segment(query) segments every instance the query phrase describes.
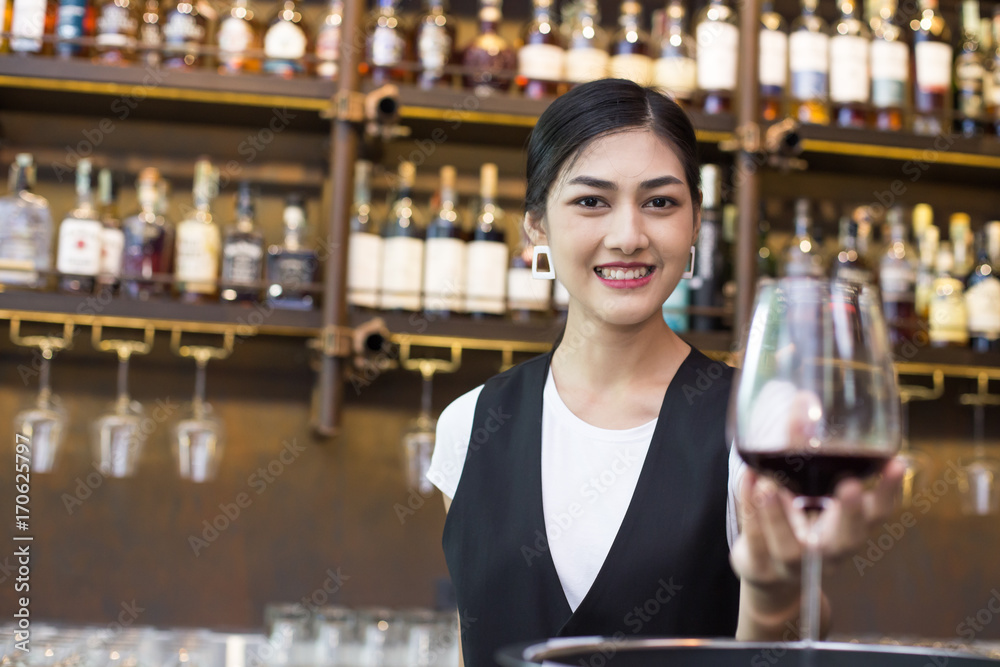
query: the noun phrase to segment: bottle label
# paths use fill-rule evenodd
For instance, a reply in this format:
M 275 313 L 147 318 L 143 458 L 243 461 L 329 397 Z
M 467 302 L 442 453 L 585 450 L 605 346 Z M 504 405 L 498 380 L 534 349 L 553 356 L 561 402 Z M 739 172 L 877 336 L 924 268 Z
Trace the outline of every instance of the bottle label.
M 229 16 L 223 20 L 219 28 L 217 36 L 218 47 L 220 52 L 219 56 L 226 68 L 233 70 L 239 70 L 244 66 L 246 52 L 251 48 L 253 41 L 253 30 L 247 21 L 233 16 Z
M 915 44 L 916 84 L 919 89 L 926 93 L 932 93 L 945 94 L 950 90 L 952 69 L 952 47 L 947 43 L 922 41 Z
M 395 65 L 403 61 L 404 41 L 400 31 L 386 26 L 377 26 L 371 38 L 371 60 L 373 66 L 386 67 Z
M 932 342 L 949 342 L 963 344 L 968 341 L 967 312 L 964 299 L 962 295 L 962 285 L 960 281 L 949 278 L 935 280 L 935 289 L 929 307 L 929 323 L 930 327 L 929 336 Z
M 459 238 L 431 238 L 426 241 L 426 254 L 423 278 L 424 299 L 423 306 L 425 310 L 446 310 L 455 312 L 463 310 L 465 298 L 466 244 Z
M 994 340 L 1000 337 L 1000 279 L 989 277 L 969 287 L 965 294 L 966 306 L 968 317 L 968 328 L 971 335 L 983 337 Z
M 56 267 L 57 271 L 64 274 L 87 276 L 96 276 L 100 270 L 102 224 L 96 220 L 68 218 L 60 224 Z
M 338 24 L 324 24 L 317 35 L 316 44 L 316 56 L 319 61 L 316 70 L 318 76 L 334 80 L 338 75 L 338 61 L 341 39 L 342 26 Z
M 470 312 L 479 312 L 503 314 L 505 307 L 505 295 L 507 279 L 508 249 L 506 243 L 493 241 L 473 241 L 468 244 L 467 253 L 467 292 L 466 309 Z
M 173 11 L 168 15 L 162 31 L 165 44 L 172 46 L 196 46 L 204 40 L 204 28 L 198 23 L 197 19 L 189 14 L 177 11 Z
M 915 289 L 916 273 L 911 265 L 905 262 L 899 263 L 894 262 L 884 264 L 880 267 L 879 276 L 883 299 L 890 302 L 913 301 Z
M 399 309 L 418 311 L 421 307 L 421 282 L 423 270 L 424 248 L 424 241 L 418 238 L 401 236 L 383 239 L 383 252 L 381 305 L 383 309 Z
M 97 45 L 107 47 L 134 48 L 136 40 L 137 22 L 127 8 L 110 3 L 103 5 L 101 15 L 97 22 Z
M 731 24 L 714 21 L 706 21 L 699 24 L 696 29 L 697 51 L 697 85 L 700 90 L 735 90 L 737 78 L 737 52 L 739 40 L 738 28 Z
M 652 59 L 646 55 L 636 54 L 620 54 L 611 57 L 609 61 L 609 68 L 608 77 L 613 78 L 621 78 L 630 80 L 642 86 L 649 86 L 652 75 Z
M 999 109 L 993 113 L 995 119 L 1000 109 L 1000 63 L 997 63 L 991 71 L 987 71 L 983 83 L 983 91 L 985 103 L 991 108 Z
M 62 0 L 59 6 L 57 18 L 56 34 L 59 39 L 76 39 L 83 36 L 83 23 L 87 7 L 87 0 Z M 57 51 L 64 55 L 77 55 L 81 49 L 80 45 L 66 44 L 57 44 Z
M 683 99 L 690 99 L 693 95 L 697 85 L 697 65 L 695 59 L 683 57 L 661 57 L 654 62 L 654 85 L 672 96 Z
M 122 260 L 125 242 L 124 235 L 121 229 L 110 227 L 106 227 L 102 229 L 101 238 L 100 267 L 100 274 L 116 277 L 121 276 Z
M 348 302 L 355 305 L 371 308 L 377 308 L 382 275 L 383 239 L 375 234 L 364 232 L 352 232 L 349 239 L 348 268 L 347 272 Z
M 188 292 L 210 292 L 214 290 L 214 282 L 218 275 L 219 248 L 220 244 L 218 227 L 213 224 L 206 224 L 200 221 L 190 220 L 179 224 L 177 229 L 175 278 L 179 281 L 214 281 L 206 284 L 189 284 L 184 286 Z
M 872 78 L 872 103 L 877 108 L 904 108 L 906 83 L 909 76 L 909 50 L 905 42 L 876 40 L 871 43 L 870 52 L 870 58 Z
M 147 49 L 158 49 L 162 43 L 162 33 L 158 23 L 147 23 L 144 21 L 139 29 L 139 41 L 142 46 Z
M 566 59 L 566 79 L 572 82 L 586 82 L 603 78 L 607 75 L 609 63 L 609 54 L 602 49 L 590 47 L 576 48 L 568 51 Z
M 424 24 L 421 29 L 417 45 L 418 57 L 422 67 L 428 70 L 439 71 L 449 62 L 453 48 L 452 38 L 445 27 L 432 24 Z
M 230 242 L 225 245 L 223 252 L 222 281 L 227 283 L 247 285 L 252 284 L 260 280 L 262 270 L 263 254 L 262 244 L 244 239 L 239 239 Z
M 17 52 L 39 52 L 42 48 L 42 42 L 41 38 L 44 34 L 46 7 L 46 0 L 14 0 L 10 44 L 11 50 Z
M 759 69 L 760 85 L 784 88 L 787 84 L 788 48 L 788 36 L 783 32 L 775 30 L 761 30 L 759 41 L 760 54 Z
M 566 52 L 558 46 L 550 44 L 526 44 L 518 51 L 518 73 L 530 80 L 561 81 L 564 75 L 564 65 Z
M 794 98 L 800 100 L 823 99 L 827 97 L 829 62 L 829 40 L 826 34 L 802 31 L 791 34 L 790 41 L 791 92 Z
M 279 21 L 271 26 L 267 31 L 264 42 L 264 50 L 267 58 L 287 60 L 297 60 L 305 57 L 307 41 L 305 34 L 300 26 L 288 21 Z
M 532 275 L 530 267 L 509 268 L 507 287 L 508 310 L 548 311 L 550 304 L 552 287 L 550 281 L 535 279 Z
M 868 102 L 870 87 L 868 58 L 869 54 L 869 42 L 861 36 L 837 36 L 830 40 L 830 97 L 833 102 L 848 103 L 856 102 L 861 103 Z
M 982 64 L 976 59 L 967 59 L 961 56 L 956 63 L 955 73 L 956 85 L 956 105 L 959 114 L 967 118 L 979 119 L 983 114 L 984 108 L 983 87 L 986 71 Z

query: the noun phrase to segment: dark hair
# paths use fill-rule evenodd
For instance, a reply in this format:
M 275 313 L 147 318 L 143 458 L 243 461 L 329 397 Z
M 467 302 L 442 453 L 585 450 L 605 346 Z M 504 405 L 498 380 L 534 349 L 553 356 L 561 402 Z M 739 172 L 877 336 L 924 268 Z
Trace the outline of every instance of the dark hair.
M 673 100 L 657 91 L 623 79 L 603 79 L 582 84 L 556 99 L 542 114 L 529 137 L 527 151 L 525 212 L 540 216 L 544 213 L 549 190 L 566 162 L 593 140 L 609 133 L 640 128 L 649 129 L 671 145 L 682 163 L 695 208 L 699 203 L 699 162 L 694 128 L 683 109 Z

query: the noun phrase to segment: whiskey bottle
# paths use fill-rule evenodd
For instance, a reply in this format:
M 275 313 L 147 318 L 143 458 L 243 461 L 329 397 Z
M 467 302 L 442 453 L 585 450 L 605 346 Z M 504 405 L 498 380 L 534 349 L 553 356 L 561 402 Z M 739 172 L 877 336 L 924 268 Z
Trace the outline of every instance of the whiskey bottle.
M 139 211 L 123 221 L 124 245 L 122 271 L 123 275 L 122 286 L 125 295 L 133 299 L 146 300 L 164 296 L 169 292 L 164 281 L 168 276 L 172 265 L 173 242 L 174 238 L 173 227 L 163 214 L 161 205 L 160 174 L 156 168 L 145 168 L 139 175 L 137 185 Z
M 765 121 L 775 121 L 781 119 L 784 106 L 784 98 L 788 74 L 788 41 L 787 26 L 783 17 L 774 10 L 773 0 L 764 0 L 762 5 L 761 24 L 759 39 L 759 68 L 761 115 Z
M 796 200 L 795 211 L 795 230 L 793 239 L 785 252 L 783 272 L 784 276 L 805 276 L 820 277 L 825 274 L 824 262 L 820 251 L 820 247 L 812 233 L 812 221 L 811 204 L 808 199 L 801 198 Z
M 696 41 L 686 30 L 685 19 L 685 8 L 682 0 L 671 0 L 666 9 L 667 25 L 663 36 L 660 41 L 659 56 L 653 65 L 653 85 L 679 102 L 687 106 L 692 103 L 697 87 Z
M 974 351 L 983 353 L 1000 351 L 1000 280 L 989 256 L 985 232 L 979 232 L 976 241 L 976 264 L 966 280 L 965 295 L 970 344 Z
M 553 21 L 551 14 L 552 0 L 533 0 L 533 20 L 526 25 L 522 35 L 523 44 L 518 51 L 518 77 L 525 96 L 532 100 L 557 95 L 559 82 L 563 81 L 566 53 L 561 42 L 558 25 Z
M 915 309 L 918 317 L 925 322 L 929 320 L 929 309 L 934 291 L 933 284 L 936 275 L 935 266 L 939 247 L 940 235 L 939 228 L 929 223 L 918 237 L 920 264 L 918 268 L 915 296 Z M 931 219 L 932 212 L 929 206 L 925 204 L 918 204 L 914 210 L 913 216 L 915 230 L 918 226 L 917 222 L 919 218 L 926 218 Z
M 423 277 L 423 311 L 437 317 L 446 317 L 463 309 L 465 296 L 466 246 L 456 204 L 457 200 L 455 187 L 456 173 L 453 166 L 443 166 L 440 171 L 440 207 L 436 215 L 427 228 Z
M 568 44 L 565 67 L 565 78 L 572 83 L 580 83 L 603 78 L 607 75 L 609 59 L 607 35 L 600 23 L 600 15 L 596 0 L 581 0 L 569 31 Z
M 514 321 L 523 322 L 545 318 L 551 308 L 551 296 L 552 290 L 551 281 L 535 279 L 531 271 L 533 246 L 526 232 L 522 229 L 520 246 L 516 252 L 512 254 L 507 276 L 507 310 Z
M 234 0 L 220 20 L 216 38 L 218 49 L 218 72 L 225 74 L 237 74 L 245 72 L 257 72 L 260 68 L 259 58 L 255 55 L 261 47 L 260 30 L 253 11 L 246 0 Z
M 840 5 L 841 14 L 830 40 L 830 96 L 833 117 L 837 126 L 851 128 L 864 128 L 868 126 L 869 102 L 871 83 L 869 71 L 870 34 L 866 25 L 858 16 L 856 0 L 841 0 Z
M 54 34 L 58 12 L 58 6 L 55 0 L 12 0 L 12 13 L 10 21 L 9 49 L 12 53 L 21 54 L 29 54 L 52 55 L 52 41 L 45 41 L 45 37 L 50 37 Z
M 312 289 L 318 266 L 317 252 L 303 247 L 307 219 L 302 196 L 296 193 L 287 195 L 283 216 L 284 231 L 283 244 L 269 246 L 267 261 L 268 303 L 275 308 L 294 310 L 311 310 L 314 305 Z
M 937 135 L 947 132 L 951 126 L 951 96 L 953 56 L 950 31 L 944 19 L 938 10 L 938 0 L 920 0 L 921 14 L 910 23 L 914 30 L 915 77 L 914 84 L 913 132 L 924 135 Z
M 383 242 L 372 207 L 371 198 L 371 184 L 372 162 L 365 160 L 358 160 L 355 164 L 354 199 L 351 220 L 349 243 L 347 280 L 348 287 L 347 298 L 349 304 L 360 308 L 377 309 L 379 305 L 382 275 Z
M 978 0 L 963 0 L 961 7 L 962 21 L 963 26 L 959 54 L 955 61 L 954 79 L 955 83 L 955 111 L 953 125 L 954 131 L 967 137 L 975 137 L 982 133 L 985 122 L 985 108 L 983 96 L 983 83 L 986 72 L 983 57 L 980 51 L 979 31 L 980 27 L 979 4 Z
M 479 33 L 472 43 L 463 51 L 462 65 L 470 70 L 463 78 L 464 86 L 480 96 L 488 95 L 496 91 L 505 91 L 509 89 L 512 75 L 517 66 L 517 55 L 504 38 L 499 35 L 498 29 L 502 19 L 502 0 L 480 0 L 479 23 Z
M 89 37 L 94 33 L 94 15 L 92 7 L 87 0 L 60 0 L 59 4 L 54 33 L 58 40 L 54 46 L 55 55 L 61 59 L 70 59 L 78 57 L 90 57 L 89 48 L 80 44 L 78 40 Z
M 295 0 L 282 0 L 277 11 L 269 22 L 264 37 L 264 55 L 263 70 L 267 73 L 290 79 L 308 73 L 306 58 L 309 48 L 309 34 L 303 17 Z
M 875 128 L 885 131 L 901 131 L 904 127 L 904 120 L 907 110 L 909 96 L 910 56 L 909 46 L 903 41 L 902 30 L 898 22 L 897 7 L 896 0 L 880 0 L 879 13 L 870 48 L 871 79 L 872 77 L 871 99 L 873 110 L 873 124 Z
M 701 167 L 700 173 L 703 198 L 701 210 L 701 225 L 696 245 L 696 258 L 693 277 L 688 281 L 690 292 L 690 302 L 693 307 L 702 308 L 721 308 L 723 304 L 723 287 L 725 280 L 727 250 L 723 235 L 722 177 L 722 170 L 718 165 L 706 164 Z M 721 326 L 720 316 L 696 313 L 690 319 L 691 329 L 697 331 L 718 330 Z
M 908 241 L 903 209 L 898 206 L 889 209 L 887 215 L 890 237 L 879 265 L 879 278 L 885 317 L 892 344 L 898 345 L 913 338 L 917 331 L 918 325 L 915 304 L 918 260 L 917 253 Z
M 78 294 L 91 294 L 95 287 L 95 278 L 100 271 L 101 251 L 101 240 L 103 228 L 96 209 L 93 204 L 91 180 L 92 166 L 90 159 L 82 158 L 78 163 L 76 173 L 76 183 L 77 205 L 62 222 L 59 229 L 56 258 L 56 269 L 59 275 L 59 289 L 64 292 Z
M 97 280 L 99 289 L 113 294 L 118 290 L 122 267 L 124 244 L 124 235 L 116 201 L 116 195 L 113 176 L 109 169 L 103 167 L 98 174 L 98 197 L 99 215 L 102 225 L 100 261 L 100 269 Z
M 417 311 L 421 309 L 422 280 L 424 264 L 424 233 L 421 217 L 412 197 L 415 178 L 415 167 L 413 162 L 400 162 L 398 174 L 399 182 L 396 197 L 387 220 L 382 229 L 383 251 L 380 307 L 385 310 L 398 310 Z
M 466 276 L 467 283 L 466 310 L 478 318 L 502 315 L 505 311 L 508 256 L 508 250 L 505 238 L 505 214 L 496 202 L 498 179 L 497 164 L 485 163 L 481 168 L 480 194 L 481 200 L 472 240 L 468 245 Z
M 0 285 L 16 285 L 43 289 L 48 283 L 47 274 L 50 268 L 50 255 L 53 236 L 53 225 L 48 201 L 43 197 L 32 192 L 35 181 L 34 157 L 26 152 L 15 155 L 15 161 L 11 168 L 9 194 L 0 199 Z
M 163 14 L 162 28 L 163 48 L 163 57 L 162 64 L 165 68 L 189 70 L 199 68 L 202 63 L 202 50 L 206 42 L 207 32 L 207 19 L 199 10 L 197 0 L 173 0 Z
M 829 71 L 829 38 L 826 24 L 817 12 L 818 0 L 801 0 L 802 14 L 793 22 L 789 42 L 789 59 L 791 82 L 789 115 L 802 123 L 829 124 L 830 118 L 828 87 Z
M 949 242 L 945 241 L 940 244 L 936 264 L 936 275 L 933 285 L 933 291 L 929 308 L 929 334 L 930 344 L 935 347 L 967 347 L 969 338 L 967 313 L 964 295 L 963 282 L 951 274 L 954 268 L 953 259 Z
M 453 80 L 453 76 L 444 73 L 444 68 L 452 64 L 455 58 L 456 21 L 447 13 L 446 0 L 426 0 L 426 12 L 418 21 L 415 38 L 417 57 L 419 63 L 418 86 L 424 89 L 430 89 L 436 87 L 451 87 Z
M 142 62 L 151 67 L 159 67 L 162 61 L 163 38 L 159 7 L 159 0 L 145 0 L 144 8 L 139 21 L 138 48 Z
M 403 65 L 407 59 L 407 36 L 401 17 L 397 10 L 398 0 L 378 0 L 377 7 L 368 19 L 366 30 L 367 37 L 366 56 L 370 69 L 370 76 L 373 84 L 377 86 L 393 81 L 406 81 L 407 72 Z
M 321 78 L 333 80 L 338 79 L 338 70 L 343 28 L 343 0 L 330 0 L 316 35 L 316 75 Z
M 254 223 L 255 213 L 254 199 L 250 184 L 244 181 L 239 184 L 236 199 L 236 222 L 228 231 L 223 242 L 220 293 L 221 300 L 231 302 L 250 302 L 258 300 L 260 291 L 258 285 L 262 278 L 264 259 L 264 242 L 262 234 L 257 230 Z
M 698 107 L 708 114 L 727 113 L 732 111 L 737 81 L 737 59 L 739 40 L 738 20 L 735 12 L 731 9 L 726 0 L 710 0 L 699 14 L 696 26 Z M 698 327 L 693 319 L 693 326 Z
M 101 0 L 96 23 L 95 58 L 98 63 L 113 65 L 127 64 L 135 60 L 140 16 L 139 0 Z
M 612 38 L 611 43 L 608 77 L 628 79 L 644 86 L 649 85 L 652 79 L 653 61 L 650 55 L 649 35 L 641 27 L 642 5 L 634 0 L 625 0 L 621 5 L 619 21 L 619 29 Z
M 185 302 L 207 302 L 217 297 L 217 285 L 219 269 L 220 241 L 219 227 L 211 211 L 211 205 L 218 192 L 219 172 L 206 157 L 196 161 L 193 188 L 193 209 L 176 227 L 176 253 L 175 276 L 177 292 Z

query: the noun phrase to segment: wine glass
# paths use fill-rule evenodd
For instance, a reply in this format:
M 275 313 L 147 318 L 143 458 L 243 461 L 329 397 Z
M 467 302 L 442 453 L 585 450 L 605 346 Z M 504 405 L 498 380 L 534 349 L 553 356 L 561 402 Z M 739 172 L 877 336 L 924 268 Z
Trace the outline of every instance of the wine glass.
M 973 405 L 974 425 L 974 448 L 972 461 L 962 464 L 962 477 L 960 481 L 961 502 L 963 514 L 984 516 L 996 513 L 1000 506 L 1000 461 L 987 455 L 985 445 L 985 424 L 984 403 L 981 397 L 985 394 L 985 386 L 981 386 L 981 394 L 963 395 L 960 399 L 962 403 Z
M 743 367 L 734 383 L 728 422 L 729 432 L 742 458 L 754 469 L 788 488 L 796 497 L 795 504 L 807 517 L 804 541 L 801 624 L 803 641 L 812 642 L 819 640 L 821 563 L 817 522 L 822 509 L 828 505 L 838 482 L 847 477 L 865 478 L 880 472 L 900 447 L 900 402 L 890 344 L 877 289 L 868 284 L 809 277 L 791 277 L 760 282 L 747 340 Z
M 432 363 L 420 364 L 422 378 L 421 409 L 416 419 L 410 423 L 402 439 L 408 488 L 426 496 L 433 492 L 433 486 L 427 478 L 427 471 L 429 470 L 436 437 L 436 421 L 432 416 L 432 385 L 435 368 Z

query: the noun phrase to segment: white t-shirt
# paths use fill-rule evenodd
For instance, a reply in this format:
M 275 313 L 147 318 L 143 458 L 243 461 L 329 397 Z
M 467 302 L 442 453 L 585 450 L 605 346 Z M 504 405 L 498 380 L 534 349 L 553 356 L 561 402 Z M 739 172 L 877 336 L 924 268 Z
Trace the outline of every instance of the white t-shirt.
M 573 414 L 560 398 L 550 368 L 543 393 L 541 465 L 543 512 L 550 553 L 567 600 L 574 612 L 591 587 L 610 549 L 628 508 L 656 425 L 657 419 L 630 429 L 612 430 L 595 427 Z M 442 413 L 437 423 L 436 443 L 427 477 L 447 497 L 454 498 L 462 472 L 472 431 L 476 405 L 483 386 L 481 385 L 452 402 Z M 727 530 L 730 546 L 738 533 L 735 500 L 745 465 L 732 447 L 729 460 L 729 497 L 727 507 Z

